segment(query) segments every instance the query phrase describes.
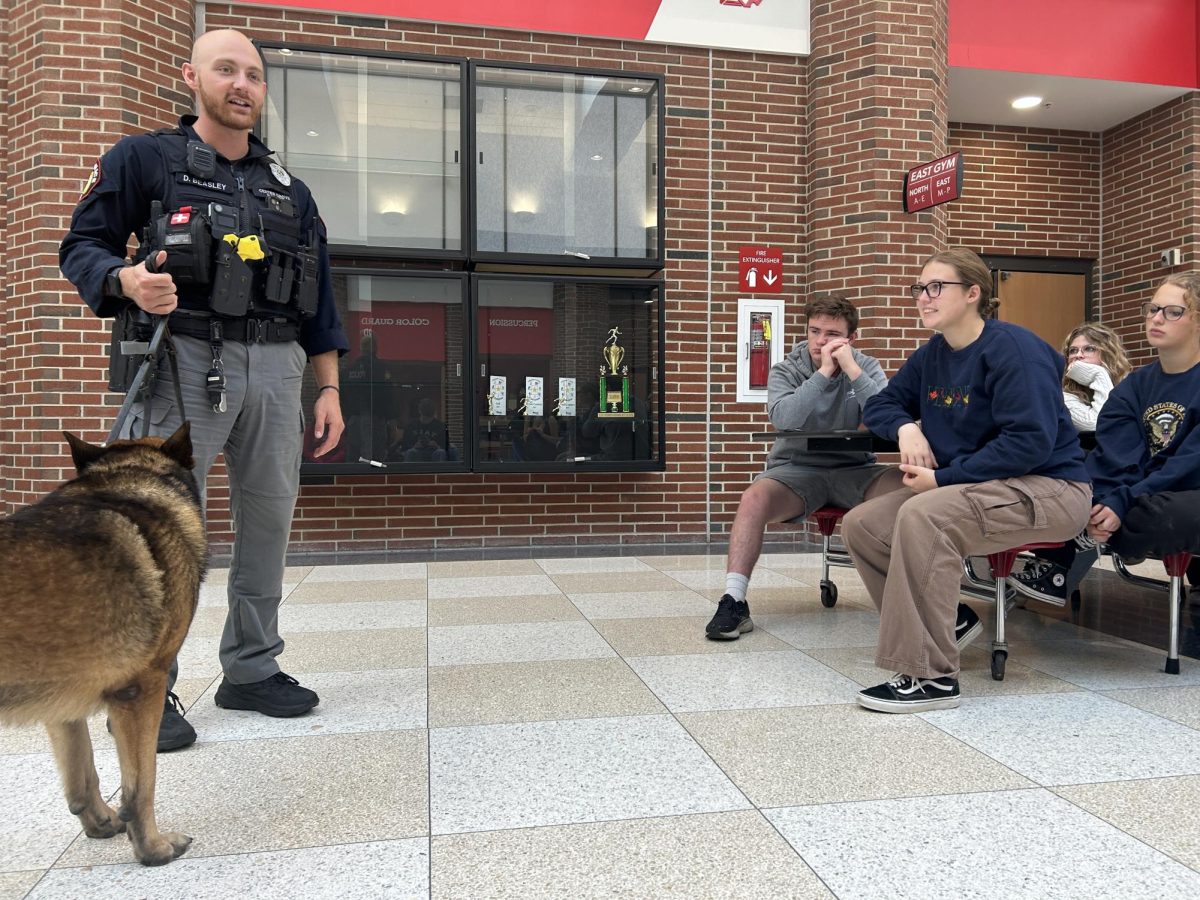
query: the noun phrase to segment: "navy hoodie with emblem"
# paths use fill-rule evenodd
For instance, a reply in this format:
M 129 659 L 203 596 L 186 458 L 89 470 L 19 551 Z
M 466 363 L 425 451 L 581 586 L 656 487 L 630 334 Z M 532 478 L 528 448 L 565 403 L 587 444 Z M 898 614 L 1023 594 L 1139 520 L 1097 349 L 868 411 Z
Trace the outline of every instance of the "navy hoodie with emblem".
M 1138 497 L 1159 493 L 1200 489 L 1200 363 L 1183 373 L 1167 374 L 1156 361 L 1133 372 L 1115 388 L 1097 420 L 1096 449 L 1088 456 L 1087 465 L 1093 484 L 1094 501 L 1108 507 L 1122 519 Z
M 936 480 L 939 486 L 1035 475 L 1081 482 L 1089 481 L 1077 433 L 1061 396 L 1062 358 L 1050 345 L 1026 329 L 1002 321 L 986 320 L 979 338 L 957 351 L 938 333 L 909 358 L 884 390 L 867 402 L 863 421 L 873 433 L 895 441 L 901 425 L 918 421 L 937 461 Z

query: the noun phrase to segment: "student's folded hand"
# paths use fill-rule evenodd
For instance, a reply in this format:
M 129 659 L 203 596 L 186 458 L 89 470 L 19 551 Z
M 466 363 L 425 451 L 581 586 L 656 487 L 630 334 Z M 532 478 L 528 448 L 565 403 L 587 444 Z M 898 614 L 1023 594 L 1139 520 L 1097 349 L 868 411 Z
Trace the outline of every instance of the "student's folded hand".
M 915 423 L 907 423 L 899 428 L 897 439 L 902 464 L 925 467 L 931 469 L 937 468 L 937 462 L 929 443 L 919 425 Z
M 1097 542 L 1106 542 L 1121 526 L 1121 519 L 1112 509 L 1102 504 L 1095 504 L 1091 511 L 1087 528 L 1089 536 Z
M 918 493 L 934 489 L 938 486 L 933 468 L 921 466 L 901 464 L 899 468 L 903 473 L 903 482 L 905 486 Z

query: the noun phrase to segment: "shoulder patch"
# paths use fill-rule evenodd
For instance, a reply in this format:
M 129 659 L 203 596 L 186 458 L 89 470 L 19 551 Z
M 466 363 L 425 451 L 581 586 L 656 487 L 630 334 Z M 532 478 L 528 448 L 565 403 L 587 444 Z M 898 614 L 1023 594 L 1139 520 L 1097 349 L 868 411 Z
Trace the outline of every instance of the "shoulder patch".
M 272 174 L 279 183 L 284 186 L 290 186 L 292 180 L 290 175 L 283 166 L 276 162 L 271 162 L 269 166 Z
M 102 173 L 100 160 L 98 158 L 94 163 L 88 177 L 83 185 L 79 199 L 79 202 L 87 198 L 92 191 L 100 182 L 102 178 Z

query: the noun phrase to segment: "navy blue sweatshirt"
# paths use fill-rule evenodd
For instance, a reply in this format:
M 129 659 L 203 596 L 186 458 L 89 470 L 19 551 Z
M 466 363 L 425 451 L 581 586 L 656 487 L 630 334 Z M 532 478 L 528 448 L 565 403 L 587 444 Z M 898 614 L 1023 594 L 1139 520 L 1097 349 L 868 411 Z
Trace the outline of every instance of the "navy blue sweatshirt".
M 864 424 L 876 434 L 895 441 L 901 425 L 918 421 L 937 461 L 936 478 L 938 486 L 980 482 L 1034 474 L 1080 482 L 1089 480 L 1076 430 L 1063 401 L 1061 389 L 1063 358 L 1048 344 L 1026 329 L 1006 322 L 986 320 L 981 335 L 968 346 L 955 351 L 939 333 L 917 350 L 881 392 L 870 399 L 864 410 Z
M 1094 501 L 1105 505 L 1122 518 L 1138 497 L 1163 492 L 1200 489 L 1200 363 L 1183 373 L 1167 374 L 1156 361 L 1135 371 L 1115 388 L 1097 420 L 1097 447 L 1087 458 L 1087 467 L 1093 482 Z

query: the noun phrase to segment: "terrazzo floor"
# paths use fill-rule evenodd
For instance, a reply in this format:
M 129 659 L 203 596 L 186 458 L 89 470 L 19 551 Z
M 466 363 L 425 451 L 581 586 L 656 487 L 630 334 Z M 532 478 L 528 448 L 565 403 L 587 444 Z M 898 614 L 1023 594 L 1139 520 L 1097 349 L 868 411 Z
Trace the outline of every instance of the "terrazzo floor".
M 1003 683 L 988 675 L 987 633 L 964 656 L 962 708 L 904 717 L 870 713 L 854 704 L 855 690 L 888 677 L 871 662 L 878 619 L 854 572 L 835 569 L 841 599 L 833 610 L 820 606 L 815 554 L 764 555 L 750 589 L 756 630 L 729 644 L 706 641 L 702 631 L 723 588 L 723 556 L 696 555 L 379 564 L 289 568 L 280 619 L 287 646 L 281 664 L 323 698 L 315 712 L 297 719 L 273 719 L 214 706 L 226 573 L 212 571 L 184 651 L 178 691 L 200 736 L 193 748 L 159 757 L 157 809 L 160 826 L 193 834 L 194 844 L 182 859 L 156 870 L 133 864 L 128 841 L 84 838 L 63 799 L 44 733 L 0 727 L 0 792 L 12 806 L 0 823 L 0 898 L 543 898 L 640 897 L 751 898 L 1200 898 L 1200 662 L 1184 658 L 1181 676 L 1163 675 L 1163 652 L 1077 626 L 1062 611 L 1030 605 L 1009 615 L 1010 660 Z M 91 724 L 102 790 L 117 793 L 116 756 L 100 715 Z

